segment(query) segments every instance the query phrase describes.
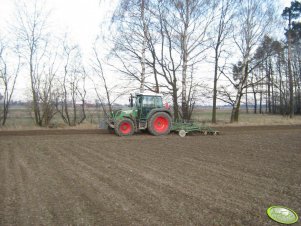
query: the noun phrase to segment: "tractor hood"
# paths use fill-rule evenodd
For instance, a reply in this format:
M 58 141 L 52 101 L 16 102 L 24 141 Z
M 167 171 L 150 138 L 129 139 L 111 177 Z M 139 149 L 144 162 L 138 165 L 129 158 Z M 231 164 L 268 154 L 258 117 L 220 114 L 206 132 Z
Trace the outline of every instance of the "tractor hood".
M 137 115 L 137 110 L 135 109 L 120 109 L 113 112 L 113 117 L 116 121 L 116 119 L 120 119 L 124 117 L 128 117 L 133 118 L 134 116 L 134 119 Z

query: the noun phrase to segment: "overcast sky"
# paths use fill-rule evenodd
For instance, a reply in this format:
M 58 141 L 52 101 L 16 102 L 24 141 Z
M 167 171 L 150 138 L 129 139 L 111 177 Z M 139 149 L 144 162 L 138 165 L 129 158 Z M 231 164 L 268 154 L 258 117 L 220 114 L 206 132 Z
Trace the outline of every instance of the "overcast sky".
M 96 36 L 100 34 L 100 26 L 102 23 L 109 22 L 112 14 L 119 0 L 42 0 L 37 2 L 46 2 L 44 10 L 50 11 L 50 15 L 48 19 L 51 29 L 51 31 L 55 32 L 58 37 L 63 37 L 63 33 L 68 33 L 68 38 L 74 43 L 78 43 L 80 46 L 85 60 L 88 61 L 91 57 L 92 46 Z M 14 19 L 14 14 L 18 0 L 0 0 L 0 37 L 4 37 L 7 33 L 8 24 L 12 24 Z M 29 86 L 27 79 L 19 77 L 17 81 L 16 87 L 13 99 L 18 100 L 24 99 Z M 29 1 L 33 0 L 25 0 L 25 2 Z
M 91 51 L 92 44 L 96 37 L 100 32 L 100 23 L 109 22 L 112 14 L 119 0 L 40 0 L 47 3 L 44 8 L 51 11 L 50 18 L 52 30 L 61 34 L 68 32 L 69 36 L 74 42 L 79 44 L 86 59 L 90 58 L 89 54 Z M 13 17 L 15 9 L 15 5 L 19 0 L 0 0 L 0 36 L 4 36 L 6 27 L 9 22 L 13 21 Z M 19 90 L 24 89 L 24 82 L 18 83 L 17 88 L 16 99 L 19 99 L 24 94 Z M 291 1 L 289 0 L 278 0 L 285 6 L 289 6 Z M 24 0 L 28 2 L 32 0 Z
M 47 8 L 51 10 L 51 20 L 55 26 L 55 30 L 58 32 L 63 32 L 67 31 L 75 42 L 79 43 L 82 48 L 83 52 L 89 52 L 88 48 L 89 49 L 99 31 L 99 26 L 102 22 L 109 21 L 112 12 L 117 4 L 118 0 L 50 0 L 46 1 L 48 5 Z M 17 0 L 0 0 L 0 31 L 4 31 L 3 30 L 7 22 L 11 20 L 15 7 L 14 3 L 19 1 Z M 285 6 L 289 6 L 291 0 L 280 0 Z
M 51 22 L 52 30 L 61 33 L 67 32 L 75 43 L 79 43 L 83 51 L 87 53 L 100 30 L 99 25 L 104 22 L 110 21 L 110 17 L 115 7 L 118 0 L 46 0 L 47 6 L 46 4 L 47 10 L 51 10 L 49 19 Z M 3 32 L 7 24 L 12 20 L 15 8 L 15 3 L 19 0 L 0 0 L 0 35 L 3 36 Z

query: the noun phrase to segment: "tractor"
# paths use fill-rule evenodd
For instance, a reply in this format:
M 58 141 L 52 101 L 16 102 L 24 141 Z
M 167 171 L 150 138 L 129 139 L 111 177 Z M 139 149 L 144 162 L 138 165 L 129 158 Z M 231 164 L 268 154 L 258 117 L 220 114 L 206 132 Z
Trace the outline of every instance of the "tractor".
M 132 93 L 129 100 L 131 109 L 125 110 L 119 110 L 111 112 L 107 120 L 108 129 L 115 132 L 118 136 L 131 136 L 134 132 L 141 131 L 149 131 L 152 135 L 159 136 L 169 134 L 172 128 L 172 116 L 171 112 L 168 107 L 163 107 L 162 95 L 153 93 L 149 94 L 145 93 L 136 93 L 134 97 Z

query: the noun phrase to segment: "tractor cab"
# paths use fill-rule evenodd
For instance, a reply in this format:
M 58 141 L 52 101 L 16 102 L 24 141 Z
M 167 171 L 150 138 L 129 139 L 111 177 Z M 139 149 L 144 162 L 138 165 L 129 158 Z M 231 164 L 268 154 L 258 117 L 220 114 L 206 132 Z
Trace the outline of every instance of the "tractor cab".
M 137 119 L 140 121 L 146 121 L 150 112 L 154 109 L 164 108 L 163 107 L 162 95 L 158 94 L 136 94 L 134 98 L 135 98 L 135 106 L 132 105 L 131 107 L 137 111 Z M 133 97 L 131 94 L 131 103 L 133 103 Z

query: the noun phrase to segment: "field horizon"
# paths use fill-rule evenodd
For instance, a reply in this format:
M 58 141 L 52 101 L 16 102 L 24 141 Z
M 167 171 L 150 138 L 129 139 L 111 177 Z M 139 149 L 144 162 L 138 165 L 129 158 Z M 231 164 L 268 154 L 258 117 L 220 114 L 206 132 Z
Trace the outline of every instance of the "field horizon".
M 254 114 L 253 109 L 249 109 L 249 113 L 247 113 L 245 109 L 241 109 L 239 118 L 239 122 L 234 123 L 230 123 L 231 109 L 227 108 L 217 108 L 217 124 L 211 124 L 212 111 L 210 107 L 203 107 L 195 109 L 195 110 L 192 116 L 192 121 L 200 124 L 204 124 L 215 127 L 224 127 L 247 126 L 274 125 L 301 125 L 301 115 L 296 115 L 292 118 L 288 118 L 290 117 L 277 114 L 261 113 Z M 35 125 L 33 116 L 31 111 L 29 107 L 23 106 L 19 106 L 17 107 L 12 107 L 11 109 L 5 126 L 0 126 L 0 130 L 21 130 L 44 129 L 95 129 L 99 128 L 99 124 L 103 119 L 103 112 L 98 108 L 90 106 L 86 110 L 86 118 L 84 122 L 75 126 L 69 126 L 63 122 L 59 114 L 55 115 L 49 126 L 45 127 L 40 127 Z

